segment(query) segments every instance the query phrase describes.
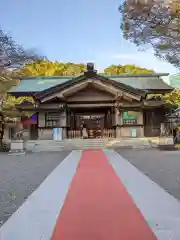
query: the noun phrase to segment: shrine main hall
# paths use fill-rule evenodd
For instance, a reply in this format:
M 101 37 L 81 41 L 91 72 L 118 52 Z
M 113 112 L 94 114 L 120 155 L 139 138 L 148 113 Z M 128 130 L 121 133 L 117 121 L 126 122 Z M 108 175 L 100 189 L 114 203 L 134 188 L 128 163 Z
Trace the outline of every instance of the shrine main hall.
M 26 118 L 22 118 L 23 129 L 27 129 L 27 138 L 30 140 L 41 139 L 45 139 L 49 140 L 54 138 L 55 132 L 59 129 L 60 139 L 73 138 L 82 138 L 82 127 L 86 127 L 88 134 L 88 138 L 100 138 L 141 137 L 145 136 L 148 137 L 159 136 L 160 132 L 160 125 L 164 120 L 164 115 L 167 110 L 162 98 L 148 97 L 152 94 L 163 94 L 173 91 L 172 87 L 168 85 L 162 80 L 162 76 L 166 76 L 169 74 L 160 74 L 156 73 L 150 74 L 134 74 L 108 75 L 98 74 L 92 63 L 88 63 L 86 71 L 82 75 L 70 77 L 66 76 L 42 77 L 32 77 L 21 79 L 19 84 L 11 89 L 9 93 L 15 97 L 26 96 L 32 96 L 34 99 L 34 103 L 24 102 L 16 106 L 21 111 L 28 111 L 32 117 Z

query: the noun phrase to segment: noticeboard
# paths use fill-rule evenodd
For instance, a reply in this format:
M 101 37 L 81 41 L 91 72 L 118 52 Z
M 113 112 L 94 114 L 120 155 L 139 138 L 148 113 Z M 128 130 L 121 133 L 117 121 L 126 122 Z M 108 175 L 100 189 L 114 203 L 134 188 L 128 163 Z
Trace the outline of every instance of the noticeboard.
M 62 140 L 62 128 L 53 128 L 53 140 Z
M 133 111 L 126 111 L 128 112 L 123 112 L 123 116 L 122 114 L 123 120 L 137 120 L 137 112 Z
M 137 137 L 137 129 L 135 128 L 131 130 L 131 136 L 133 137 Z

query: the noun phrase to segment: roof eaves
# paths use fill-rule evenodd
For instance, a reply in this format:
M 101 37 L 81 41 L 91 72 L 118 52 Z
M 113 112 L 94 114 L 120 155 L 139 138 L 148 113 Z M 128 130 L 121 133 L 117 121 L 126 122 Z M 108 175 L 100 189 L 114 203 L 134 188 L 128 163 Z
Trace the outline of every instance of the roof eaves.
M 30 91 L 32 92 L 28 91 L 30 92 L 8 92 L 10 95 L 15 96 L 33 96 L 34 98 L 34 95 L 38 92 L 34 92 Z
M 101 75 L 97 75 L 96 77 L 97 79 L 101 79 L 106 81 L 110 81 L 112 85 L 119 87 L 127 91 L 127 90 L 132 93 L 139 95 L 143 97 L 146 97 L 147 92 L 145 90 L 141 90 L 130 86 L 120 82 L 115 82 L 115 81 L 111 79 Z
M 36 99 L 39 99 L 48 95 L 52 94 L 54 92 L 60 91 L 60 90 L 65 88 L 66 87 L 67 87 L 73 83 L 77 83 L 75 82 L 85 79 L 85 75 L 80 75 L 80 76 L 72 78 L 73 79 L 70 79 L 67 81 L 63 83 L 61 83 L 59 84 L 44 90 L 40 92 L 38 92 L 34 95 Z
M 76 78 L 82 75 L 77 75 L 79 76 L 37 76 L 23 77 L 18 78 L 21 80 L 37 79 L 62 79 L 60 78 L 65 79 L 71 79 Z
M 99 75 L 107 78 L 119 78 L 123 77 L 121 78 L 136 77 L 156 77 L 169 76 L 169 73 L 160 73 L 144 74 L 128 74 L 127 72 L 127 74 L 111 75 L 101 74 Z

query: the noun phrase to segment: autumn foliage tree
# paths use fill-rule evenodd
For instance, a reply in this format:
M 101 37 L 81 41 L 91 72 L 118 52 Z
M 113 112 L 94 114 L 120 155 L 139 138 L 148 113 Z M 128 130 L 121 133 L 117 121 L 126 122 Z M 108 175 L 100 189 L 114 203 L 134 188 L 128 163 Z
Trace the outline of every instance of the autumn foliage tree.
M 34 50 L 26 50 L 20 45 L 15 42 L 12 38 L 12 37 L 7 34 L 1 29 L 0 30 L 0 94 L 1 98 L 5 96 L 4 95 L 12 86 L 17 84 L 17 78 L 19 77 L 19 73 L 17 69 L 21 68 L 26 63 L 33 63 L 33 62 L 45 58 L 36 54 Z
M 121 24 L 121 28 L 125 39 L 129 40 L 141 48 L 146 48 L 149 46 L 153 48 L 156 56 L 162 59 L 167 61 L 172 64 L 176 67 L 180 68 L 180 0 L 125 0 L 119 7 L 122 19 Z
M 44 61 L 41 61 L 35 62 L 32 64 L 25 64 L 25 65 L 21 70 L 20 68 L 19 74 L 26 77 L 31 76 L 77 76 L 84 73 L 85 70 L 86 72 L 86 65 L 84 64 L 66 63 L 60 62 L 56 62 L 58 61 L 52 62 L 48 60 Z M 124 74 L 128 74 L 153 73 L 153 70 L 139 67 L 134 65 L 128 64 L 124 65 L 111 65 L 109 66 L 105 69 L 104 70 L 103 74 L 115 75 Z
M 153 73 L 153 70 L 139 67 L 135 65 L 127 64 L 125 65 L 111 65 L 105 69 L 104 70 L 104 74 L 111 75 L 130 74 L 144 74 Z
M 43 57 L 41 57 L 33 51 L 31 50 L 26 50 L 21 46 L 17 44 L 14 40 L 1 29 L 0 30 L 0 113 L 1 117 L 0 124 L 0 149 L 2 146 L 2 141 L 4 133 L 4 119 L 7 117 L 12 117 L 17 116 L 17 110 L 15 109 L 15 105 L 17 101 L 16 99 L 12 99 L 11 96 L 7 95 L 7 92 L 12 86 L 17 84 L 17 76 L 18 78 L 17 72 L 13 72 L 15 71 L 13 70 L 21 67 L 26 63 L 37 61 L 39 59 L 43 59 Z M 18 101 L 21 100 L 23 101 L 23 99 L 19 99 Z
M 74 76 L 82 74 L 86 69 L 86 68 L 85 64 L 77 64 L 68 62 L 66 63 L 54 61 L 54 62 L 47 60 L 41 60 L 33 63 L 25 64 L 23 68 L 21 70 L 20 68 L 19 74 L 26 77 L 31 76 Z
M 180 89 L 174 89 L 173 91 L 167 94 L 165 94 L 164 99 L 165 103 L 173 107 L 179 107 L 180 105 Z

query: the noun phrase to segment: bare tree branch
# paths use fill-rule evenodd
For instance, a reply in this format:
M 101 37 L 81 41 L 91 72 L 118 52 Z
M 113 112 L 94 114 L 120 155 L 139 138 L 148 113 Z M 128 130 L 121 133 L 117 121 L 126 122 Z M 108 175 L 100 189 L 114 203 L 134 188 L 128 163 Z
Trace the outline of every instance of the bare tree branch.
M 0 29 L 0 67 L 3 68 L 14 67 L 19 67 L 23 65 L 23 64 L 31 61 L 35 61 L 44 58 L 42 57 L 41 57 L 32 50 L 23 50 L 25 49 L 21 46 L 15 43 L 15 41 L 9 36 L 5 33 L 4 33 L 2 29 Z

